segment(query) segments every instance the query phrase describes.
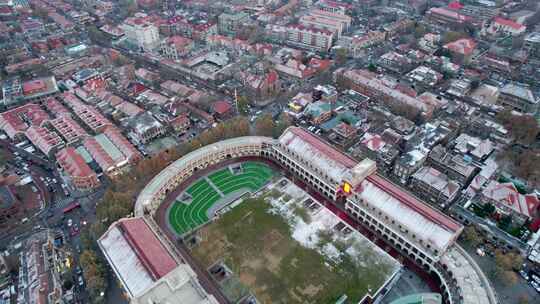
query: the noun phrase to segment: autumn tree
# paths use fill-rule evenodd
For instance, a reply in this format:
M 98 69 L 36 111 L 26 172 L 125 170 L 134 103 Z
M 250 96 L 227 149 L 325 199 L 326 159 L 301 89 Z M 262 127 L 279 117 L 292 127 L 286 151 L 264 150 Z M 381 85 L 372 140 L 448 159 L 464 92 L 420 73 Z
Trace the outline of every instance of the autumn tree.
M 263 136 L 273 136 L 274 130 L 276 126 L 271 115 L 272 114 L 265 114 L 259 117 L 258 117 L 255 123 L 255 131 L 256 135 Z
M 475 247 L 479 245 L 481 243 L 482 239 L 478 232 L 474 226 L 469 226 L 464 229 L 463 234 L 463 236 L 462 234 L 464 240 L 472 246 Z
M 81 253 L 79 258 L 81 267 L 82 267 L 85 275 L 86 285 L 89 292 L 91 296 L 93 303 L 99 303 L 104 300 L 100 293 L 105 291 L 107 287 L 106 273 L 103 262 L 97 255 L 95 251 L 90 250 L 86 250 Z
M 496 119 L 507 128 L 514 139 L 519 143 L 526 145 L 533 143 L 540 130 L 538 123 L 534 117 L 535 116 L 524 114 L 515 114 L 510 108 L 506 108 L 497 114 Z
M 274 138 L 278 138 L 288 127 L 293 125 L 293 121 L 291 117 L 285 113 L 282 113 L 279 118 L 274 129 L 273 136 Z
M 446 31 L 448 32 L 445 32 L 441 40 L 442 40 L 442 43 L 445 44 L 456 41 L 457 40 L 468 37 L 468 34 L 464 32 L 450 31 Z

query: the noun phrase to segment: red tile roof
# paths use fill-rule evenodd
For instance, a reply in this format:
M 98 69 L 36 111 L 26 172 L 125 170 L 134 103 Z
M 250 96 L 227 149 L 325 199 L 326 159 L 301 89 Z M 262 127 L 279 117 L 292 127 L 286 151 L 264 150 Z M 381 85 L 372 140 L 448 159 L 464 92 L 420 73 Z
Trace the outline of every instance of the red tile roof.
M 221 115 L 222 115 L 230 111 L 232 107 L 231 104 L 225 101 L 218 101 L 213 104 L 213 111 L 218 114 Z
M 23 94 L 26 95 L 31 94 L 37 91 L 45 90 L 46 88 L 46 84 L 44 80 L 38 79 L 39 80 L 34 80 L 26 82 L 23 85 Z
M 56 153 L 56 157 L 58 162 L 63 169 L 71 176 L 78 177 L 89 177 L 97 174 L 87 165 L 82 156 L 77 153 L 75 148 L 71 147 L 67 147 Z
M 453 52 L 465 55 L 466 56 L 471 55 L 476 47 L 476 43 L 473 39 L 467 38 L 463 38 L 449 43 L 443 46 Z
M 499 17 L 495 17 L 494 22 L 504 26 L 507 26 L 512 28 L 516 30 L 524 30 L 525 26 L 516 22 L 515 22 L 512 20 L 507 19 Z
M 127 241 L 134 250 L 146 269 L 151 273 L 155 280 L 158 280 L 177 267 L 177 263 L 163 245 L 147 224 L 142 218 L 132 219 L 122 220 L 119 225 L 122 230 Z

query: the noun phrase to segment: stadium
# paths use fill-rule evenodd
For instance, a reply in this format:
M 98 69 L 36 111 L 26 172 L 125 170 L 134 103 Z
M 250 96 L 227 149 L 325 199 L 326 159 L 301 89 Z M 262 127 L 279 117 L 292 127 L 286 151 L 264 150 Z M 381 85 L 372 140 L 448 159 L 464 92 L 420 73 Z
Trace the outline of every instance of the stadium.
M 244 137 L 229 139 L 203 147 L 184 156 L 159 173 L 140 193 L 135 206 L 135 218 L 121 220 L 111 226 L 98 242 L 106 258 L 134 304 L 150 299 L 155 302 L 177 299 L 190 299 L 184 303 L 274 303 L 280 297 L 291 303 L 345 302 L 350 303 L 372 303 L 387 293 L 399 276 L 400 261 L 412 266 L 430 281 L 432 289 L 441 294 L 445 303 L 497 303 L 496 297 L 487 279 L 472 259 L 455 242 L 464 227 L 445 215 L 433 209 L 376 173 L 375 163 L 368 159 L 358 161 L 337 150 L 318 137 L 301 128 L 289 127 L 278 140 L 265 137 Z M 272 270 L 272 261 L 277 259 L 292 271 Z M 344 268 L 344 261 L 359 261 Z M 293 253 L 275 248 L 295 248 Z M 267 260 L 248 259 L 257 256 L 265 256 Z M 360 254 L 350 248 L 363 248 Z M 355 269 L 355 273 L 347 273 L 346 269 Z M 379 266 L 372 269 L 365 264 Z M 363 282 L 356 273 L 362 273 Z M 240 263 L 247 259 L 251 264 Z

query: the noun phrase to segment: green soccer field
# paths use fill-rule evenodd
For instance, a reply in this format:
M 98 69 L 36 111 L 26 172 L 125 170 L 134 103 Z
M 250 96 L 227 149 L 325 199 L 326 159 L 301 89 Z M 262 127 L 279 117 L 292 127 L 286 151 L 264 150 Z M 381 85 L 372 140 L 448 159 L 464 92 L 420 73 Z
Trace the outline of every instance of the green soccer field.
M 191 202 L 187 203 L 179 201 L 174 202 L 172 206 L 169 210 L 168 217 L 170 225 L 177 234 L 181 235 L 205 223 L 209 220 L 207 213 L 209 209 L 223 198 L 237 191 L 246 190 L 253 192 L 258 190 L 268 182 L 274 174 L 273 170 L 265 164 L 254 162 L 246 162 L 241 164 L 242 169 L 238 174 L 233 174 L 229 168 L 224 168 L 212 173 L 205 178 L 200 178 L 185 191 L 192 197 Z

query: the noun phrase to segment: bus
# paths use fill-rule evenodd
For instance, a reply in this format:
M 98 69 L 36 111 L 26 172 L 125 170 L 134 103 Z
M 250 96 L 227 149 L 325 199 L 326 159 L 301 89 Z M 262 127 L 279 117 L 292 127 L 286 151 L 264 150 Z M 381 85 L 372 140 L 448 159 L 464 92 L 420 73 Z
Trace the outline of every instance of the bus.
M 63 209 L 63 213 L 66 214 L 76 209 L 81 207 L 80 203 L 76 202 L 74 202 L 72 203 Z

